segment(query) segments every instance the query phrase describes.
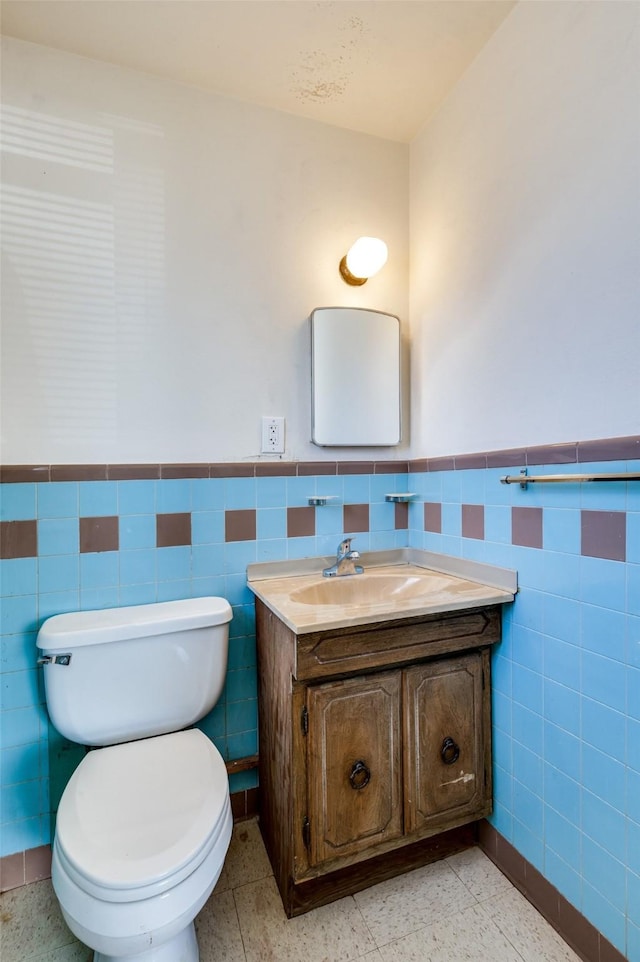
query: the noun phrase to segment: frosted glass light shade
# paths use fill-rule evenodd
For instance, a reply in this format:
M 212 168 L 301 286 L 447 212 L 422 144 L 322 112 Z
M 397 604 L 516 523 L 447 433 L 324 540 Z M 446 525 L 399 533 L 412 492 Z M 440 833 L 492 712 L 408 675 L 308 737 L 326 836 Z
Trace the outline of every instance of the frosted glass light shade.
M 368 237 L 360 237 L 352 246 L 341 263 L 340 270 L 343 277 L 347 283 L 356 284 L 361 284 L 374 275 L 383 267 L 387 260 L 388 252 L 386 243 L 378 238 Z

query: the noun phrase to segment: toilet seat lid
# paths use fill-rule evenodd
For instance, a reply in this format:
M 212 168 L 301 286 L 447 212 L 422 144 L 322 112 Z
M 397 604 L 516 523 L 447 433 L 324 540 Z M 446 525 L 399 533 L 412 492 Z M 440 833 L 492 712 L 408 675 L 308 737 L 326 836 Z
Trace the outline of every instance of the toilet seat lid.
M 175 875 L 206 850 L 208 841 L 217 834 L 217 826 L 224 814 L 229 788 L 225 763 L 212 742 L 200 730 L 194 729 L 100 749 L 88 753 L 74 773 L 63 794 L 57 816 L 56 839 L 65 857 L 81 875 L 104 888 L 136 889 Z

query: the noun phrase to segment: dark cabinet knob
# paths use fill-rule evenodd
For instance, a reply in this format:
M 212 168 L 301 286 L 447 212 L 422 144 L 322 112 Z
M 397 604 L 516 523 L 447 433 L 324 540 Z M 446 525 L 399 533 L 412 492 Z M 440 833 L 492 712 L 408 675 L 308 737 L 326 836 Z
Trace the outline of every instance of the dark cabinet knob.
M 366 787 L 369 782 L 371 777 L 371 773 L 365 762 L 359 760 L 355 762 L 349 775 L 349 779 L 351 786 L 354 790 L 360 790 Z
M 458 759 L 460 755 L 460 749 L 452 737 L 446 737 L 443 741 L 440 752 L 443 763 L 449 765 L 455 763 Z

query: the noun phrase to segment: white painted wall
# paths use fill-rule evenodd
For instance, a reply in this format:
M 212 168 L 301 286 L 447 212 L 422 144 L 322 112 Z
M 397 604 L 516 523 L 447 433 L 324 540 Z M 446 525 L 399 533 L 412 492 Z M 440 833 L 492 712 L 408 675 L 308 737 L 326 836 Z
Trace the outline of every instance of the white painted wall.
M 640 434 L 640 7 L 637 3 L 519 3 L 472 65 L 434 119 L 411 146 L 411 280 L 413 445 L 425 457 L 532 444 Z
M 400 315 L 407 339 L 408 239 L 408 147 L 219 97 L 192 88 L 7 38 L 3 43 L 2 92 L 5 108 L 3 276 L 2 456 L 5 463 L 125 462 L 254 460 L 259 456 L 261 414 L 286 416 L 286 459 L 335 458 L 337 452 L 310 444 L 309 314 L 314 307 L 337 305 L 375 308 Z M 360 289 L 348 288 L 338 275 L 337 263 L 355 238 L 364 233 L 383 236 L 391 251 L 386 269 Z M 408 427 L 401 447 L 339 452 L 341 457 L 407 457 Z

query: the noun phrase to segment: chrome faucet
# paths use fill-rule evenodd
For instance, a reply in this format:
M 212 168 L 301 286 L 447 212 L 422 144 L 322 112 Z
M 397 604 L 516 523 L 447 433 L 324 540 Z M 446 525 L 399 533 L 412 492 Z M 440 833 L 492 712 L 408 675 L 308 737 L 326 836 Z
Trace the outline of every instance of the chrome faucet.
M 360 559 L 359 552 L 351 549 L 351 538 L 346 538 L 338 545 L 336 562 L 332 565 L 324 569 L 322 573 L 324 577 L 329 577 L 355 575 L 364 573 L 364 569 L 362 565 L 354 563 Z

